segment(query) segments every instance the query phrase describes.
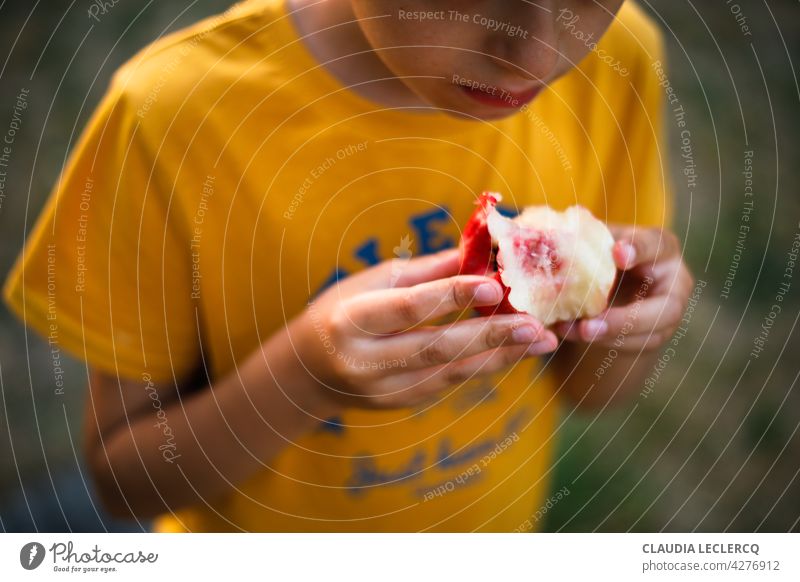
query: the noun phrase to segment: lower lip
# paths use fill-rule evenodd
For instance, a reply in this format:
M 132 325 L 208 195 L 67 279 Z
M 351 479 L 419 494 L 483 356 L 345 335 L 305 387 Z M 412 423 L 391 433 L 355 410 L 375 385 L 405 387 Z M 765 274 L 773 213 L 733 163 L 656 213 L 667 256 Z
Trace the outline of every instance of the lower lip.
M 459 85 L 463 92 L 474 100 L 480 103 L 500 108 L 511 109 L 517 109 L 533 100 L 542 88 L 535 88 L 523 93 L 516 94 L 505 92 L 499 90 L 494 94 L 465 86 Z

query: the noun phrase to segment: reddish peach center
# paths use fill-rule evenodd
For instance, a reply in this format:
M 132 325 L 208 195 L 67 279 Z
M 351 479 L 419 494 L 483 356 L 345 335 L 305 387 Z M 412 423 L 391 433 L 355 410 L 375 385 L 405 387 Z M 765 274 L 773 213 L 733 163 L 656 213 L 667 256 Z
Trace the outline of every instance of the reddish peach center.
M 531 275 L 540 274 L 552 275 L 560 269 L 563 262 L 556 250 L 556 244 L 552 237 L 541 231 L 528 231 L 515 236 L 513 240 L 513 247 L 525 272 Z

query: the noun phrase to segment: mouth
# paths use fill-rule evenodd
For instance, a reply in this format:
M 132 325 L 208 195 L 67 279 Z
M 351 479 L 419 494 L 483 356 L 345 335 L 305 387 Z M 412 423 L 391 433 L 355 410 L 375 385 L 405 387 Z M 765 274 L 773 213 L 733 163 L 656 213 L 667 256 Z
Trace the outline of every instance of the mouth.
M 491 86 L 484 86 L 478 87 L 458 84 L 458 87 L 468 96 L 479 103 L 499 108 L 510 109 L 517 109 L 532 101 L 539 93 L 543 87 L 536 87 L 523 91 L 513 91 Z

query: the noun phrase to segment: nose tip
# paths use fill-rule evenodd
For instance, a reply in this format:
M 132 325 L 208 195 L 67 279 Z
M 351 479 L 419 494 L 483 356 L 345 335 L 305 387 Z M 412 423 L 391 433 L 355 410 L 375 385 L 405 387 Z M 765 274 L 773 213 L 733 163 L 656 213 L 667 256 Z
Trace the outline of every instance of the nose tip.
M 501 46 L 500 50 L 494 51 L 491 55 L 492 60 L 499 66 L 517 76 L 528 80 L 545 81 L 554 74 L 560 60 L 561 55 L 558 44 L 558 36 L 547 37 L 549 38 L 535 38 L 508 40 L 499 38 Z

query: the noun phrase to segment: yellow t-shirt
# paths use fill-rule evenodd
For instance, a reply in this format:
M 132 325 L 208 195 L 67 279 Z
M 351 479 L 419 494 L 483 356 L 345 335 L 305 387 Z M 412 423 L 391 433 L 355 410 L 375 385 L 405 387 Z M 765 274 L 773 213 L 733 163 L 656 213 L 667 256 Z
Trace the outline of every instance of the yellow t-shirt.
M 416 256 L 455 245 L 479 191 L 502 191 L 506 207 L 545 203 L 561 208 L 579 202 L 607 221 L 660 225 L 668 218 L 668 196 L 659 148 L 662 94 L 651 62 L 662 57 L 658 31 L 636 6 L 627 3 L 596 49 L 579 66 L 540 95 L 529 108 L 497 123 L 474 122 L 438 113 L 387 109 L 348 91 L 308 54 L 280 0 L 250 1 L 150 45 L 118 71 L 73 154 L 4 289 L 8 303 L 30 326 L 96 367 L 133 378 L 180 379 L 204 365 L 212 381 L 227 374 L 331 281 L 408 250 Z M 547 498 L 554 464 L 558 385 L 547 367 L 531 359 L 490 380 L 468 381 L 428 408 L 380 412 L 349 410 L 264 462 L 264 470 L 219 499 L 158 519 L 160 531 L 509 531 L 522 528 Z

